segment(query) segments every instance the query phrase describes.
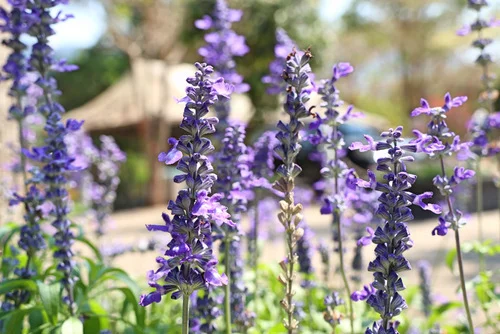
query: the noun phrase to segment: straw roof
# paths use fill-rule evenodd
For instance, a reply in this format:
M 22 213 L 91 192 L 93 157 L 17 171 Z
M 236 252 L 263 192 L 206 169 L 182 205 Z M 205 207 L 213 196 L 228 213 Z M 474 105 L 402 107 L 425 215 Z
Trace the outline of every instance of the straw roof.
M 101 130 L 126 126 L 136 124 L 149 117 L 163 118 L 166 123 L 179 124 L 182 119 L 184 104 L 178 104 L 175 99 L 185 96 L 186 78 L 193 75 L 196 69 L 192 64 L 166 65 L 163 61 L 140 59 L 134 62 L 132 73 L 128 73 L 118 82 L 86 104 L 69 112 L 66 117 L 85 121 L 84 126 L 86 130 Z M 248 122 L 252 116 L 253 108 L 250 100 L 246 95 L 233 94 L 231 100 L 232 109 L 231 118 L 243 122 Z

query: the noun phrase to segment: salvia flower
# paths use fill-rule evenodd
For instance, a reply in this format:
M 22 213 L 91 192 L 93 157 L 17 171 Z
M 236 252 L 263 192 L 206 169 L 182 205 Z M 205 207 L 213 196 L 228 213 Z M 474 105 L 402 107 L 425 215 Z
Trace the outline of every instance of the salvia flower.
M 231 29 L 232 23 L 240 21 L 243 14 L 241 10 L 229 9 L 225 0 L 217 0 L 215 6 L 212 16 L 205 15 L 202 19 L 195 21 L 195 25 L 198 29 L 210 31 L 205 36 L 206 45 L 200 48 L 198 51 L 205 61 L 213 66 L 216 72 L 216 76 L 224 78 L 225 82 L 231 85 L 225 87 L 231 87 L 235 92 L 242 93 L 249 90 L 249 85 L 243 82 L 243 77 L 237 73 L 234 57 L 239 57 L 248 53 L 249 49 L 245 42 L 245 37 L 237 34 Z M 225 124 L 229 116 L 230 111 L 229 102 L 226 100 L 220 100 L 215 103 L 214 107 L 221 124 Z
M 258 241 L 261 236 L 267 237 L 266 231 L 262 229 L 262 223 L 271 222 L 269 218 L 273 216 L 276 209 L 276 201 L 269 198 L 267 191 L 272 189 L 270 181 L 274 174 L 274 148 L 277 144 L 276 133 L 273 131 L 265 131 L 249 150 L 248 154 L 250 170 L 252 174 L 251 183 L 248 187 L 253 189 L 254 197 L 249 210 L 250 223 L 250 230 L 248 233 L 249 266 L 255 269 L 259 260 L 260 254 L 258 247 Z M 275 224 L 264 224 L 264 226 L 275 226 Z
M 126 156 L 124 152 L 120 150 L 113 137 L 104 135 L 100 137 L 100 146 L 99 155 L 95 157 L 94 163 L 97 171 L 97 176 L 92 185 L 91 191 L 92 207 L 92 211 L 96 225 L 96 233 L 99 237 L 104 234 L 106 225 L 109 219 L 109 215 L 111 214 L 116 197 L 116 191 L 120 182 L 119 173 L 121 165 L 125 162 Z
M 318 246 L 318 251 L 320 255 L 323 268 L 323 280 L 325 284 L 329 281 L 330 267 L 330 250 L 327 244 L 323 241 L 321 241 Z
M 304 126 L 302 119 L 308 117 L 310 113 L 305 104 L 309 101 L 309 93 L 307 89 L 310 84 L 309 74 L 311 70 L 309 64 L 312 55 L 309 50 L 300 54 L 293 50 L 287 58 L 287 65 L 283 73 L 283 79 L 288 84 L 286 100 L 284 104 L 284 110 L 289 116 L 289 124 L 279 121 L 277 125 L 279 131 L 276 137 L 279 143 L 274 150 L 283 163 L 276 169 L 279 179 L 273 184 L 273 189 L 284 194 L 284 200 L 280 201 L 281 211 L 277 217 L 285 229 L 287 250 L 285 259 L 280 264 L 283 271 L 278 278 L 285 288 L 285 297 L 280 303 L 288 316 L 284 319 L 284 326 L 290 334 L 297 330 L 298 322 L 294 317 L 293 289 L 294 275 L 294 267 L 297 261 L 295 250 L 296 243 L 302 237 L 303 231 L 298 226 L 302 219 L 302 205 L 294 203 L 295 178 L 300 174 L 301 168 L 294 162 L 301 148 L 299 135 Z
M 320 210 L 321 214 L 331 214 L 333 219 L 333 237 L 334 241 L 338 241 L 338 247 L 340 271 L 344 282 L 344 286 L 348 296 L 351 294 L 345 270 L 344 259 L 343 238 L 345 237 L 342 227 L 343 223 L 341 218 L 346 207 L 346 203 L 349 201 L 351 192 L 357 188 L 352 180 L 353 170 L 348 169 L 346 164 L 341 160 L 345 155 L 343 134 L 339 130 L 339 126 L 344 123 L 353 118 L 361 116 L 361 114 L 354 112 L 351 105 L 345 113 L 341 114 L 338 109 L 343 103 L 339 96 L 340 92 L 336 86 L 337 81 L 341 78 L 347 76 L 354 71 L 353 67 L 348 63 L 338 63 L 333 67 L 331 80 L 322 80 L 318 88 L 318 93 L 322 100 L 321 107 L 325 109 L 324 116 L 316 115 L 316 120 L 310 124 L 310 130 L 316 130 L 314 134 L 310 136 L 309 140 L 316 145 L 322 145 L 327 155 L 325 166 L 322 168 L 321 173 L 324 179 L 334 183 L 332 192 L 326 194 L 323 199 L 323 205 Z M 348 300 L 350 313 L 351 333 L 353 333 L 353 315 L 352 302 Z
M 429 261 L 420 261 L 418 264 L 419 271 L 420 285 L 420 289 L 422 300 L 422 305 L 423 311 L 426 317 L 429 317 L 432 310 L 432 300 L 430 288 L 431 286 L 431 269 Z
M 197 70 L 194 77 L 187 78 L 186 97 L 180 100 L 185 103 L 184 114 L 180 127 L 186 134 L 177 139 L 170 139 L 171 149 L 168 153 L 160 153 L 159 161 L 169 164 L 177 163 L 177 169 L 182 173 L 173 178 L 176 183 L 186 182 L 187 188 L 180 190 L 175 201 L 170 201 L 168 207 L 172 215 L 163 214 L 164 225 L 146 225 L 149 231 L 169 233 L 172 238 L 167 247 L 164 257 L 158 257 L 157 261 L 160 266 L 156 271 L 149 271 L 147 275 L 149 285 L 156 290 L 141 297 L 140 304 L 146 306 L 154 302 L 160 302 L 163 295 L 172 292 L 171 299 L 183 297 L 185 302 L 194 291 L 227 284 L 227 277 L 217 271 L 217 260 L 213 253 L 211 237 L 211 224 L 219 226 L 233 224 L 227 211 L 219 202 L 222 196 L 218 194 L 209 195 L 216 179 L 208 155 L 214 151 L 214 147 L 206 136 L 215 132 L 215 126 L 218 122 L 217 118 L 207 116 L 209 109 L 219 97 L 213 82 L 210 78 L 213 68 L 205 64 L 195 63 Z
M 53 219 L 52 224 L 56 229 L 54 236 L 56 249 L 54 256 L 58 261 L 57 269 L 62 273 L 62 284 L 65 290 L 64 301 L 69 305 L 70 314 L 74 312 L 73 286 L 76 280 L 73 270 L 75 263 L 73 259 L 74 254 L 72 248 L 74 241 L 74 236 L 70 228 L 67 185 L 68 183 L 67 174 L 76 169 L 72 164 L 74 159 L 69 155 L 65 141 L 66 135 L 79 129 L 83 122 L 70 119 L 64 123 L 61 118 L 65 111 L 61 105 L 53 100 L 59 93 L 53 72 L 62 72 L 76 70 L 75 66 L 66 64 L 64 60 L 59 61 L 54 58 L 54 51 L 49 45 L 49 39 L 54 33 L 53 25 L 72 16 L 70 15 L 54 14 L 53 8 L 66 2 L 62 1 L 42 2 L 36 1 L 30 4 L 30 12 L 35 21 L 31 26 L 27 33 L 37 40 L 32 48 L 29 60 L 29 70 L 36 73 L 37 77 L 36 84 L 43 92 L 38 104 L 38 110 L 46 119 L 44 129 L 47 134 L 45 141 L 45 146 L 33 148 L 32 152 L 24 151 L 28 157 L 43 164 L 40 175 L 43 175 L 42 182 L 47 186 L 45 196 L 51 207 L 49 212 Z
M 246 323 L 245 300 L 247 290 L 243 281 L 243 264 L 240 243 L 241 237 L 240 224 L 241 214 L 247 210 L 247 205 L 253 194 L 248 187 L 251 183 L 251 174 L 248 157 L 249 151 L 244 142 L 246 131 L 244 125 L 233 121 L 229 121 L 222 142 L 222 147 L 215 157 L 215 165 L 217 173 L 217 179 L 214 185 L 214 191 L 222 195 L 221 204 L 227 207 L 234 225 L 230 226 L 226 225 L 216 229 L 218 236 L 222 241 L 220 250 L 224 257 L 226 268 L 225 274 L 229 279 L 230 285 L 226 292 L 226 298 L 230 299 L 231 310 L 225 310 L 227 316 L 231 316 L 234 323 L 240 326 Z
M 389 323 L 393 317 L 398 315 L 408 306 L 399 292 L 405 289 L 401 276 L 401 272 L 412 269 L 409 263 L 404 256 L 404 252 L 412 247 L 413 243 L 410 238 L 410 234 L 406 222 L 411 221 L 413 217 L 410 207 L 413 204 L 421 206 L 423 209 L 440 212 L 438 206 L 426 204 L 421 200 L 423 195 L 415 195 L 409 190 L 416 180 L 416 176 L 407 172 L 406 163 L 413 161 L 413 157 L 407 154 L 417 150 L 415 144 L 402 145 L 402 126 L 382 133 L 382 141 L 372 143 L 376 150 L 387 150 L 388 156 L 377 159 L 377 170 L 384 172 L 383 182 L 377 182 L 373 172 L 369 172 L 370 182 L 359 180 L 358 185 L 380 191 L 379 204 L 376 214 L 384 220 L 384 224 L 376 228 L 372 241 L 376 246 L 375 251 L 376 259 L 368 264 L 368 270 L 374 273 L 374 281 L 372 285 L 377 291 L 367 298 L 367 303 L 380 315 L 381 319 L 371 329 L 367 329 L 366 333 L 398 333 L 397 328 Z M 350 149 L 357 149 L 363 145 L 359 143 L 353 143 Z M 432 194 L 426 194 L 426 198 Z
M 312 275 L 314 274 L 314 269 L 312 265 L 312 255 L 313 250 L 312 241 L 313 233 L 310 228 L 303 220 L 299 226 L 304 230 L 303 236 L 297 242 L 297 253 L 299 268 L 299 272 L 301 272 L 304 277 L 300 285 L 305 288 L 313 287 L 314 283 L 312 279 Z
M 416 145 L 418 150 L 432 157 L 437 157 L 442 160 L 445 157 L 456 153 L 459 158 L 463 150 L 468 151 L 471 144 L 470 142 L 461 143 L 460 137 L 451 131 L 446 124 L 446 114 L 451 108 L 460 106 L 468 99 L 465 97 L 458 97 L 452 98 L 448 92 L 445 96 L 445 104 L 441 107 L 431 108 L 426 100 L 422 99 L 421 103 L 421 107 L 415 109 L 412 113 L 413 117 L 423 114 L 430 116 L 430 121 L 428 124 L 428 133 L 415 132 L 418 137 L 411 142 Z M 448 198 L 452 195 L 454 187 L 464 181 L 473 177 L 476 172 L 460 167 L 455 167 L 453 176 L 448 177 L 445 175 L 437 175 L 433 180 L 434 185 L 438 188 L 442 195 Z M 462 213 L 458 210 L 451 211 L 444 213 L 439 219 L 439 225 L 433 230 L 432 234 L 446 235 L 448 228 L 456 229 L 465 223 L 462 218 Z M 432 146 L 427 143 L 433 142 Z
M 471 143 L 460 143 L 460 137 L 454 134 L 447 126 L 445 121 L 447 112 L 452 108 L 461 106 L 467 99 L 466 97 L 458 97 L 452 98 L 448 92 L 445 96 L 445 104 L 441 107 L 431 108 L 425 99 L 421 99 L 421 107 L 416 109 L 412 112 L 412 116 L 417 116 L 422 113 L 430 116 L 427 134 L 420 134 L 418 138 L 412 142 L 418 146 L 429 137 L 438 144 L 431 152 L 426 152 L 429 156 L 438 158 L 441 166 L 441 173 L 433 179 L 433 183 L 447 201 L 447 211 L 442 213 L 439 219 L 439 224 L 432 232 L 433 235 L 445 236 L 450 228 L 454 231 L 455 237 L 455 245 L 457 254 L 461 286 L 465 310 L 467 315 L 469 330 L 472 332 L 474 328 L 467 297 L 463 267 L 460 242 L 459 229 L 465 222 L 462 216 L 462 212 L 454 207 L 452 199 L 453 193 L 456 187 L 462 182 L 473 177 L 475 172 L 458 166 L 454 168 L 454 172 L 452 176 L 447 175 L 445 167 L 445 157 L 452 155 L 455 152 L 460 159 L 460 151 L 469 149 Z
M 273 149 L 277 144 L 276 136 L 276 132 L 272 131 L 267 131 L 262 134 L 252 147 L 250 151 L 251 159 L 251 163 L 250 168 L 253 175 L 253 184 L 254 188 L 270 188 L 270 184 L 269 180 L 273 177 L 275 168 L 274 163 L 274 157 L 275 157 Z
M 193 302 L 192 313 L 190 321 L 190 330 L 192 333 L 201 334 L 210 333 L 208 334 L 216 333 L 219 329 L 215 320 L 224 314 L 219 306 L 223 304 L 223 295 L 214 293 L 213 291 L 204 291 L 202 295 L 192 299 Z
M 340 298 L 339 293 L 334 291 L 331 295 L 327 295 L 324 299 L 324 304 L 327 310 L 323 314 L 325 321 L 329 323 L 331 327 L 335 330 L 335 329 L 340 323 L 343 316 L 336 308 L 340 306 L 345 304 L 344 300 Z
M 34 114 L 35 110 L 34 106 L 28 102 L 30 91 L 31 83 L 28 79 L 28 63 L 25 54 L 27 47 L 20 39 L 27 32 L 35 22 L 36 16 L 31 15 L 25 2 L 18 1 L 10 3 L 10 10 L 0 7 L 0 30 L 7 35 L 1 43 L 12 50 L 2 68 L 1 81 L 10 81 L 9 94 L 12 98 L 12 104 L 9 109 L 9 119 L 15 120 L 19 127 L 18 133 L 19 149 L 15 149 L 19 159 L 11 167 L 12 172 L 19 172 L 22 176 L 24 194 L 14 193 L 10 196 L 9 205 L 22 204 L 24 209 L 23 216 L 25 223 L 21 228 L 18 244 L 19 248 L 26 252 L 27 258 L 25 266 L 12 268 L 16 276 L 23 279 L 29 279 L 37 274 L 30 264 L 38 251 L 46 248 L 46 243 L 41 232 L 40 223 L 42 216 L 40 209 L 45 199 L 44 195 L 40 190 L 39 180 L 35 178 L 29 180 L 27 173 L 29 166 L 25 155 L 21 152 L 26 149 L 33 134 L 27 126 L 30 115 Z M 29 302 L 31 294 L 27 290 L 14 290 L 7 295 L 7 300 L 2 303 L 2 309 L 6 310 L 20 305 Z
M 473 151 L 480 157 L 492 156 L 500 153 L 500 148 L 493 143 L 495 134 L 500 128 L 497 124 L 492 124 L 491 120 L 500 117 L 500 112 L 495 113 L 494 104 L 498 96 L 498 91 L 495 87 L 496 76 L 491 71 L 492 56 L 488 51 L 488 46 L 493 43 L 493 39 L 484 37 L 484 31 L 491 27 L 500 27 L 500 20 L 496 19 L 484 20 L 481 16 L 481 11 L 489 4 L 484 0 L 468 0 L 468 7 L 477 12 L 477 20 L 470 25 L 466 25 L 456 32 L 459 36 L 464 36 L 474 32 L 477 36 L 471 45 L 480 52 L 475 62 L 482 68 L 482 74 L 481 78 L 482 84 L 482 91 L 478 100 L 484 107 L 475 112 L 469 124 L 469 131 L 472 137 Z
M 278 28 L 275 33 L 276 39 L 276 44 L 274 50 L 275 55 L 275 59 L 269 64 L 269 75 L 267 75 L 262 78 L 262 82 L 268 85 L 267 92 L 268 94 L 277 95 L 284 91 L 286 88 L 286 83 L 282 79 L 283 68 L 286 66 L 287 60 L 290 50 L 296 47 L 294 40 L 293 42 L 284 29 Z

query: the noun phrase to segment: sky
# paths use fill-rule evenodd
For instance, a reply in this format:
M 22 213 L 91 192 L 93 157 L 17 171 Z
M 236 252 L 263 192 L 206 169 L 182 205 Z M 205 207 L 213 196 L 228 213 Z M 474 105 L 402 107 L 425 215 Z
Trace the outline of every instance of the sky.
M 74 15 L 74 18 L 56 25 L 56 35 L 51 38 L 52 47 L 59 53 L 69 55 L 81 49 L 89 48 L 95 45 L 106 30 L 106 16 L 103 8 L 99 1 L 94 0 L 82 1 L 84 2 L 73 3 L 56 9 L 57 11 L 61 10 L 65 13 L 70 13 Z M 320 0 L 319 10 L 321 18 L 326 21 L 332 21 L 338 19 L 348 8 L 352 0 Z

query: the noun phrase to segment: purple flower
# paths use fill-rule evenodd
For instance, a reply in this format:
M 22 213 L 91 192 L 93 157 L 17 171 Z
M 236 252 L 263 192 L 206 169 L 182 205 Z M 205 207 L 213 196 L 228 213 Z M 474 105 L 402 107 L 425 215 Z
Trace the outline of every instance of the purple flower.
M 468 0 L 468 6 L 477 12 L 477 18 L 472 24 L 466 25 L 457 31 L 458 35 L 464 36 L 474 32 L 476 33 L 476 38 L 471 45 L 480 51 L 476 59 L 475 63 L 481 67 L 481 75 L 482 91 L 480 94 L 479 102 L 485 107 L 475 111 L 468 128 L 472 138 L 471 150 L 475 154 L 468 153 L 464 157 L 474 157 L 474 154 L 478 157 L 487 157 L 497 155 L 500 151 L 497 140 L 498 135 L 492 130 L 499 126 L 491 126 L 490 117 L 495 117 L 495 102 L 497 98 L 494 87 L 495 75 L 492 75 L 490 63 L 492 63 L 492 57 L 488 50 L 488 46 L 493 43 L 493 39 L 484 37 L 484 30 L 493 27 L 500 27 L 500 20 L 492 18 L 488 21 L 481 17 L 481 10 L 489 4 L 484 0 Z
M 432 141 L 438 145 L 432 150 L 425 152 L 431 156 L 438 156 L 443 167 L 444 165 L 444 157 L 453 154 L 468 156 L 467 151 L 471 143 L 460 143 L 460 137 L 450 131 L 445 121 L 447 112 L 452 108 L 460 106 L 466 101 L 465 97 L 452 98 L 448 92 L 445 96 L 445 103 L 443 107 L 431 108 L 432 112 L 428 114 L 430 118 L 428 125 L 428 134 L 417 133 L 419 138 L 411 142 L 419 146 L 425 146 L 424 142 L 430 137 L 432 137 Z M 448 212 L 443 214 L 439 219 L 439 224 L 432 232 L 433 235 L 446 235 L 448 228 L 458 229 L 459 225 L 464 223 L 458 210 L 454 210 L 450 204 L 450 198 L 453 192 L 453 188 L 463 181 L 472 178 L 475 173 L 462 167 L 455 167 L 453 176 L 449 177 L 445 174 L 446 172 L 442 166 L 442 175 L 438 175 L 434 178 L 433 182 L 440 192 L 444 196 L 448 199 Z M 414 203 L 418 205 L 423 204 L 426 206 L 421 200 L 429 196 L 426 192 L 424 194 L 414 197 Z M 432 204 L 426 208 L 436 213 L 441 213 Z
M 307 224 L 303 220 L 299 226 L 303 228 L 304 232 L 303 236 L 297 242 L 297 252 L 299 267 L 299 272 L 303 274 L 303 280 L 300 285 L 305 288 L 309 288 L 314 286 L 314 282 L 312 280 L 312 276 L 314 273 L 314 269 L 312 263 L 312 254 L 313 248 L 312 243 L 313 233 Z
M 360 142 L 354 142 L 350 145 L 349 149 L 352 150 L 359 150 L 360 152 L 364 152 L 368 151 L 375 150 L 375 143 L 374 139 L 370 136 L 368 135 L 364 135 L 365 140 L 366 138 L 367 144 L 363 144 Z
M 212 30 L 205 35 L 206 45 L 201 47 L 198 51 L 200 55 L 204 58 L 205 62 L 213 65 L 216 75 L 222 77 L 223 81 L 214 83 L 213 87 L 220 95 L 228 98 L 232 92 L 243 93 L 249 90 L 249 85 L 243 82 L 242 76 L 237 73 L 234 57 L 242 56 L 248 53 L 249 49 L 245 42 L 245 38 L 235 33 L 231 28 L 233 22 L 237 22 L 241 19 L 242 15 L 241 11 L 228 8 L 227 4 L 225 0 L 217 0 L 215 6 L 212 16 L 205 15 L 202 19 L 195 22 L 196 27 L 203 30 Z M 230 113 L 230 106 L 228 100 L 220 100 L 215 103 L 214 107 L 221 125 L 225 125 Z
M 293 196 L 294 180 L 301 172 L 301 168 L 295 162 L 296 158 L 300 151 L 301 147 L 299 143 L 299 132 L 305 126 L 302 120 L 311 114 L 305 105 L 309 99 L 309 93 L 306 89 L 310 84 L 309 74 L 311 70 L 309 64 L 312 55 L 309 50 L 300 56 L 294 51 L 289 54 L 286 67 L 283 73 L 283 78 L 289 87 L 284 105 L 284 110 L 289 116 L 289 123 L 277 122 L 278 132 L 276 136 L 279 142 L 273 150 L 283 163 L 275 170 L 278 177 L 272 188 L 284 194 L 284 199 L 280 201 L 281 211 L 278 217 L 286 232 L 287 252 L 285 260 L 280 263 L 283 271 L 290 279 L 281 281 L 287 291 L 281 305 L 285 304 L 290 305 L 285 308 L 289 321 L 284 324 L 289 331 L 295 331 L 298 327 L 298 323 L 294 316 L 294 307 L 292 290 L 293 278 L 293 264 L 296 257 L 293 244 L 301 238 L 303 229 L 299 228 L 301 205 L 295 204 Z
M 170 201 L 168 207 L 173 218 L 164 213 L 165 229 L 158 226 L 148 226 L 149 230 L 157 232 L 168 232 L 172 238 L 168 244 L 165 254 L 167 258 L 162 257 L 156 258 L 161 267 L 148 276 L 152 277 L 148 284 L 156 290 L 141 297 L 141 305 L 146 306 L 153 302 L 159 302 L 162 296 L 172 292 L 172 299 L 179 299 L 182 295 L 189 296 L 196 290 L 227 284 L 227 276 L 219 274 L 216 268 L 217 260 L 213 253 L 211 238 L 211 227 L 212 223 L 216 225 L 231 224 L 230 218 L 226 208 L 219 203 L 223 196 L 219 194 L 209 195 L 216 179 L 213 169 L 208 156 L 214 149 L 210 141 L 204 136 L 215 132 L 216 119 L 206 117 L 209 111 L 209 107 L 213 105 L 217 99 L 216 91 L 212 88 L 213 82 L 210 78 L 213 68 L 204 64 L 195 63 L 197 70 L 194 77 L 187 78 L 189 86 L 186 90 L 188 99 L 183 99 L 186 104 L 184 111 L 184 117 L 180 127 L 190 135 L 180 136 L 178 141 L 173 140 L 169 141 L 178 151 L 182 152 L 182 156 L 177 162 L 177 168 L 182 174 L 173 181 L 178 183 L 186 182 L 187 189 L 180 190 L 175 201 Z M 165 281 L 166 285 L 157 284 L 160 279 Z M 164 161 L 169 160 L 165 157 Z
M 71 314 L 74 310 L 73 287 L 75 281 L 74 264 L 72 246 L 74 242 L 74 236 L 70 228 L 68 200 L 68 173 L 77 169 L 73 166 L 74 158 L 69 155 L 67 146 L 64 138 L 70 133 L 78 130 L 83 122 L 68 120 L 65 125 L 62 120 L 62 116 L 65 112 L 64 108 L 58 103 L 54 101 L 54 97 L 60 93 L 57 87 L 57 83 L 53 75 L 53 71 L 67 70 L 68 66 L 59 66 L 61 62 L 54 58 L 54 52 L 48 42 L 49 37 L 55 33 L 53 25 L 61 21 L 61 17 L 52 15 L 54 6 L 55 7 L 65 2 L 56 0 L 49 3 L 33 2 L 29 7 L 29 13 L 25 18 L 25 25 L 30 28 L 26 32 L 36 40 L 29 58 L 29 70 L 36 73 L 36 85 L 41 89 L 42 95 L 37 106 L 39 111 L 46 119 L 44 129 L 47 134 L 44 147 L 33 148 L 32 154 L 27 152 L 27 156 L 38 161 L 42 166 L 40 173 L 43 182 L 47 187 L 45 195 L 47 200 L 51 201 L 55 206 L 50 213 L 53 217 L 52 226 L 56 228 L 54 240 L 56 250 L 54 256 L 58 261 L 57 269 L 61 274 L 61 281 L 64 288 L 63 300 L 68 304 Z
M 357 245 L 360 246 L 367 246 L 371 243 L 374 236 L 374 232 L 376 232 L 370 227 L 366 227 L 366 231 L 369 235 L 368 236 L 364 236 L 357 241 Z
M 361 291 L 355 291 L 351 294 L 350 298 L 354 301 L 364 301 L 366 300 L 372 295 L 376 292 L 376 290 L 371 283 L 370 285 L 365 285 Z
M 182 158 L 183 154 L 182 152 L 177 149 L 177 145 L 178 141 L 174 138 L 170 138 L 168 141 L 169 143 L 172 147 L 169 152 L 161 152 L 158 156 L 158 161 L 163 162 L 167 165 L 169 165 L 173 164 L 177 162 Z
M 427 261 L 423 260 L 418 263 L 419 270 L 420 284 L 420 289 L 422 297 L 422 303 L 423 311 L 426 317 L 429 317 L 432 310 L 432 306 L 431 287 L 431 264 Z
M 295 42 L 290 39 L 285 30 L 278 28 L 275 34 L 277 43 L 274 50 L 275 52 L 275 58 L 269 65 L 269 75 L 267 75 L 262 78 L 262 82 L 268 85 L 267 92 L 269 94 L 276 95 L 282 93 L 286 88 L 286 83 L 283 81 L 281 76 L 286 65 L 286 59 L 292 49 L 296 48 Z
M 324 313 L 324 317 L 325 321 L 329 323 L 331 327 L 335 330 L 336 326 L 340 324 L 341 316 L 336 309 L 337 307 L 345 304 L 344 299 L 340 298 L 339 293 L 335 291 L 331 294 L 327 295 L 324 299 L 324 303 L 326 310 Z
M 404 258 L 403 253 L 413 246 L 406 223 L 414 218 L 409 205 L 415 203 L 430 211 L 438 211 L 437 206 L 423 203 L 423 199 L 430 198 L 431 192 L 418 195 L 411 193 L 410 189 L 416 180 L 416 176 L 406 172 L 406 163 L 413 160 L 408 158 L 405 152 L 416 152 L 415 144 L 402 145 L 402 126 L 382 133 L 381 137 L 386 140 L 374 144 L 376 150 L 388 149 L 389 157 L 378 158 L 377 169 L 384 172 L 384 183 L 376 182 L 375 189 L 381 192 L 379 199 L 380 204 L 375 214 L 385 221 L 383 226 L 377 227 L 374 233 L 367 229 L 372 237 L 372 242 L 376 244 L 375 253 L 376 257 L 368 266 L 368 270 L 373 272 L 374 281 L 372 285 L 377 291 L 367 297 L 367 302 L 380 316 L 382 320 L 376 323 L 371 329 L 367 329 L 366 333 L 398 333 L 397 328 L 389 325 L 391 319 L 402 312 L 407 306 L 404 298 L 398 293 L 405 288 L 400 273 L 411 269 L 409 262 Z M 354 295 L 354 298 L 362 298 L 364 295 Z M 367 242 L 366 238 L 361 243 Z

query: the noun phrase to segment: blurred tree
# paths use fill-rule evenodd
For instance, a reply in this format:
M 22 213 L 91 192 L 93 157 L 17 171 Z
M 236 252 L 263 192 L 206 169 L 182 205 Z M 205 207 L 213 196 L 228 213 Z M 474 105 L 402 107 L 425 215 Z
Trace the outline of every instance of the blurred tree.
M 79 70 L 67 73 L 58 73 L 55 75 L 59 86 L 63 90 L 63 94 L 59 97 L 59 102 L 64 106 L 66 110 L 71 110 L 84 104 L 101 93 L 107 88 L 117 81 L 129 67 L 128 56 L 118 49 L 98 45 L 90 49 L 86 50 L 79 53 L 76 59 L 72 59 L 72 63 L 79 66 Z
M 457 16 L 464 7 L 466 1 L 408 0 L 354 0 L 350 8 L 343 17 L 345 32 L 342 45 L 354 45 L 355 53 L 350 52 L 349 56 L 353 56 L 353 62 L 360 67 L 375 69 L 376 73 L 376 78 L 373 83 L 372 95 L 384 94 L 381 91 L 389 91 L 393 93 L 386 99 L 395 99 L 399 107 L 399 113 L 405 117 L 414 106 L 418 105 L 420 97 L 426 96 L 447 78 L 443 73 L 450 60 L 450 55 L 456 52 L 456 47 L 460 44 L 459 39 L 454 37 L 454 31 L 458 28 L 457 21 Z M 391 78 L 395 79 L 395 85 L 388 85 Z

